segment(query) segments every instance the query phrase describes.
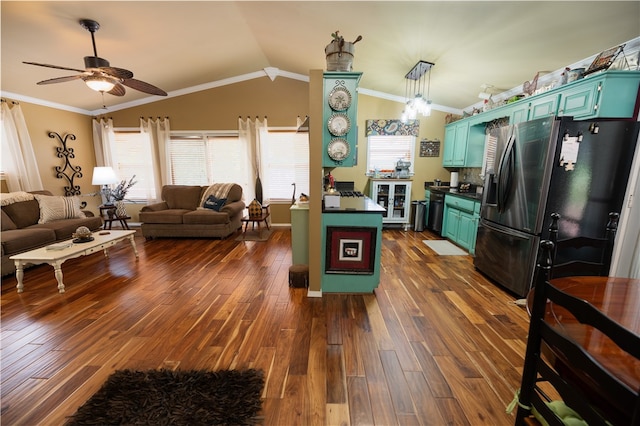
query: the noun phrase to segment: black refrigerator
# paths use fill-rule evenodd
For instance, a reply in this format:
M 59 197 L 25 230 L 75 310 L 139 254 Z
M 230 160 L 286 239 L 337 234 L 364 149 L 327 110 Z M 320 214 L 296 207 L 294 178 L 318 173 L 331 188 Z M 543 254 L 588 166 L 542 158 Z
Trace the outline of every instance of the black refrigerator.
M 532 285 L 540 239 L 549 238 L 550 213 L 556 212 L 561 215 L 558 239 L 580 236 L 604 237 L 609 212 L 620 212 L 622 206 L 638 136 L 638 122 L 617 120 L 601 121 L 575 121 L 570 118 L 549 117 L 493 129 L 489 134 L 481 215 L 478 231 L 474 264 L 477 269 L 497 283 L 519 296 L 525 297 Z

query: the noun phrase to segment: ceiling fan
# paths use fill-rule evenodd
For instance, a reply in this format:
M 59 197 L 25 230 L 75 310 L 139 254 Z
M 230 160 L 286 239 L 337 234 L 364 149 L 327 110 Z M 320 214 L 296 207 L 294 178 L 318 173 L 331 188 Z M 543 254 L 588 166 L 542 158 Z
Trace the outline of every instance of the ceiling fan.
M 85 19 L 81 19 L 79 22 L 81 26 L 90 32 L 93 46 L 93 50 L 94 56 L 84 56 L 85 70 L 40 63 L 23 61 L 23 63 L 33 65 L 51 68 L 73 71 L 80 73 L 76 75 L 60 77 L 44 80 L 37 83 L 39 85 L 59 83 L 80 79 L 84 81 L 91 89 L 104 93 L 108 93 L 116 96 L 122 96 L 126 93 L 125 86 L 149 94 L 161 96 L 168 96 L 165 91 L 148 83 L 133 78 L 133 72 L 123 68 L 111 67 L 108 60 L 98 57 L 97 52 L 94 34 L 100 27 L 99 23 L 93 20 Z

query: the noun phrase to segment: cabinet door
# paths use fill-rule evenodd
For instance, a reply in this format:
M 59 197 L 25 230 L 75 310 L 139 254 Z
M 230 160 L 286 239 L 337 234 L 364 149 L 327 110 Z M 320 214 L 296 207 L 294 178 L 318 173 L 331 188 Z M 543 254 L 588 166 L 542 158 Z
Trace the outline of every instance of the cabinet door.
M 453 154 L 453 166 L 464 166 L 467 150 L 467 146 L 469 127 L 469 122 L 464 122 L 455 127 L 455 138 Z
M 391 190 L 390 192 L 391 185 L 378 182 L 374 183 L 374 195 L 376 203 L 383 207 L 386 211 L 382 213 L 384 218 L 388 217 L 390 208 L 390 200 Z
M 457 241 L 458 235 L 458 231 L 460 220 L 460 211 L 456 209 L 450 208 L 445 205 L 443 224 L 443 236 L 453 241 Z
M 509 124 L 515 124 L 528 121 L 529 109 L 529 105 L 527 101 L 523 101 L 523 105 L 514 106 L 510 113 L 509 118 Z
M 455 138 L 455 134 L 456 126 L 452 124 L 447 126 L 445 130 L 444 142 L 443 157 L 443 166 L 453 166 L 454 152 Z
M 600 82 L 592 82 L 587 85 L 581 85 L 578 87 L 573 89 L 569 89 L 561 93 L 560 104 L 558 112 L 558 116 L 570 116 L 584 118 L 595 117 L 597 110 L 597 99 L 601 84 Z
M 392 186 L 393 190 L 393 203 L 392 218 L 399 223 L 405 223 L 409 220 L 411 188 L 410 183 L 396 183 Z
M 553 94 L 548 96 L 544 96 L 534 100 L 530 104 L 530 109 L 529 120 L 533 120 L 538 118 L 542 118 L 551 115 L 555 115 L 557 111 L 558 107 L 558 94 Z
M 475 226 L 475 221 L 473 215 L 465 212 L 460 212 L 459 217 L 459 223 L 457 239 L 457 243 L 468 250 L 470 249 L 472 242 L 474 238 L 473 237 L 477 230 Z

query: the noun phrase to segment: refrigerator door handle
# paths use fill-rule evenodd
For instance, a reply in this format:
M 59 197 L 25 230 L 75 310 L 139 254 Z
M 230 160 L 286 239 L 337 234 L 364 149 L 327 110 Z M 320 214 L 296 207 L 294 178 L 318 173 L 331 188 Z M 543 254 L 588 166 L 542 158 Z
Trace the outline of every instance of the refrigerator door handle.
M 497 190 L 497 199 L 498 211 L 502 212 L 506 207 L 510 190 L 513 182 L 513 178 L 515 171 L 515 160 L 514 156 L 515 140 L 515 127 L 509 138 L 499 164 Z
M 496 232 L 506 234 L 519 239 L 526 240 L 530 239 L 531 235 L 509 228 L 501 226 L 497 224 L 490 222 L 483 218 L 480 219 L 480 225 Z

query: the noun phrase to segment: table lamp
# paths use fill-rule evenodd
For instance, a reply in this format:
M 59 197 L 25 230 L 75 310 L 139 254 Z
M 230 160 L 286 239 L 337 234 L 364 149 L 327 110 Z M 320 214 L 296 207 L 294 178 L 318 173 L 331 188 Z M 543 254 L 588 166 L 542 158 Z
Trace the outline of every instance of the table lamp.
M 94 167 L 92 181 L 92 185 L 102 185 L 101 189 L 102 201 L 104 205 L 108 205 L 112 204 L 110 198 L 109 193 L 109 189 L 108 185 L 118 182 L 118 179 L 112 167 Z

